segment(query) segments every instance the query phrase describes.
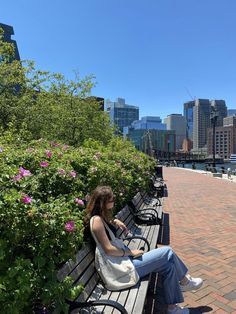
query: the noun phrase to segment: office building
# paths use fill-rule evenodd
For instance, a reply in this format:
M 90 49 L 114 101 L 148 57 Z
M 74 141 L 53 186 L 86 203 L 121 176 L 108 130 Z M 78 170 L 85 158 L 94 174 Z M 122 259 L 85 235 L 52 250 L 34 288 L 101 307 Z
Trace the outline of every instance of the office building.
M 223 126 L 223 120 L 226 116 L 227 118 L 227 108 L 224 100 L 211 100 L 211 109 L 217 113 L 216 126 L 216 127 L 221 126 Z
M 236 127 L 236 116 L 227 116 L 229 117 L 225 117 L 223 120 L 223 125 L 224 127 L 229 126 L 231 126 Z
M 176 150 L 176 140 L 175 131 L 174 131 L 151 129 L 145 130 L 147 129 L 139 129 L 129 128 L 127 136 L 127 138 L 131 140 L 134 144 L 136 148 L 146 153 L 148 153 L 151 151 L 155 152 L 159 151 L 164 152 L 175 152 Z
M 228 159 L 228 156 L 229 156 L 230 158 L 230 154 L 235 154 L 236 154 L 236 116 L 230 116 L 223 119 L 223 127 L 230 127 L 232 131 L 231 132 L 231 144 L 229 154 L 226 158 Z
M 223 124 L 224 128 L 226 127 L 230 127 L 232 131 L 231 132 L 231 144 L 229 153 L 227 157 L 227 159 L 229 159 L 228 156 L 230 157 L 231 154 L 236 154 L 236 115 L 234 116 L 230 116 L 223 119 Z
M 207 129 L 210 128 L 210 121 L 211 107 L 209 99 L 195 99 L 195 104 L 193 108 L 193 149 L 195 152 L 202 151 L 202 149 L 207 147 Z
M 228 109 L 227 112 L 227 116 L 231 116 L 236 115 L 236 109 Z
M 224 159 L 229 159 L 231 154 L 235 154 L 236 152 L 235 142 L 236 128 L 231 126 L 227 126 L 223 127 L 216 127 L 215 132 L 215 154 Z M 213 153 L 213 130 L 211 127 L 208 131 L 208 155 L 212 155 Z
M 13 59 L 18 60 L 20 60 L 20 57 L 16 41 L 11 38 L 12 35 L 14 35 L 14 32 L 13 27 L 2 23 L 0 23 L 0 28 L 2 28 L 4 32 L 3 39 L 3 41 L 10 43 L 12 43 L 14 45 L 15 49 L 15 55 Z
M 236 116 L 230 116 L 223 119 L 223 126 L 219 127 L 216 127 L 215 132 L 215 153 L 225 160 L 229 159 L 231 155 L 236 153 Z M 208 131 L 208 153 L 209 155 L 213 154 L 213 130 L 211 127 Z
M 162 123 L 162 121 L 160 117 L 156 116 L 147 116 L 143 117 L 139 120 L 132 122 L 131 127 L 133 127 L 135 129 L 151 129 L 166 130 L 166 124 Z
M 193 138 L 193 108 L 195 104 L 195 101 L 190 101 L 185 103 L 184 104 L 184 116 L 186 120 L 187 125 L 186 126 L 186 138 L 191 140 L 192 142 Z
M 110 101 L 111 100 L 106 100 L 105 106 L 105 110 L 109 113 L 111 123 L 117 126 L 118 130 L 118 133 L 123 133 L 123 128 L 131 125 L 133 121 L 138 120 L 139 118 L 139 107 L 125 104 L 125 99 L 121 98 L 116 98 L 118 99 L 114 102 Z
M 174 130 L 176 134 L 176 148 L 177 150 L 181 150 L 183 145 L 183 142 L 186 137 L 186 128 L 187 124 L 186 119 L 183 115 L 179 114 L 169 114 L 164 120 L 165 125 L 166 123 L 167 130 Z

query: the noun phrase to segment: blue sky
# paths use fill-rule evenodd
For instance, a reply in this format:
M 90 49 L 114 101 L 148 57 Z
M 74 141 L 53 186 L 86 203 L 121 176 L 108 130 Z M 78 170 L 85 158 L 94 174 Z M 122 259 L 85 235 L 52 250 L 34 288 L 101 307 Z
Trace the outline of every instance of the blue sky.
M 183 103 L 194 98 L 225 99 L 228 108 L 236 108 L 236 0 L 97 0 L 42 0 L 38 1 L 28 0 L 8 0 L 1 3 L 0 22 L 13 26 L 21 58 L 34 60 L 39 69 L 62 73 L 68 78 L 74 78 L 74 71 L 78 71 L 82 77 L 93 73 L 96 77 L 97 86 L 93 90 L 91 94 L 114 100 L 118 97 L 126 98 L 126 103 L 140 106 L 140 116 L 151 115 L 158 115 L 164 118 L 167 114 L 183 112 Z

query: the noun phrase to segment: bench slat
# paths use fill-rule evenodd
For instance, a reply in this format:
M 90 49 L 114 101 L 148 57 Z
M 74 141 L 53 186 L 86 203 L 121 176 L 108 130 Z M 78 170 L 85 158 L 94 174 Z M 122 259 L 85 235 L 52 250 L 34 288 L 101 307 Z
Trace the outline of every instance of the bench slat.
M 147 279 L 141 281 L 140 286 L 140 287 L 136 296 L 136 299 L 134 304 L 133 311 L 132 313 L 137 314 L 142 314 L 144 306 L 146 300 L 146 296 L 148 288 L 149 282 L 150 279 L 149 279 L 151 275 L 150 274 L 147 278 Z
M 100 280 L 99 275 L 95 272 L 93 276 L 86 285 L 83 291 L 79 296 L 77 300 L 77 301 L 82 302 L 87 300 L 97 285 L 98 281 Z
M 90 251 L 88 255 L 81 261 L 81 263 L 76 266 L 70 274 L 70 276 L 75 282 L 78 278 L 82 277 L 83 273 L 88 269 L 88 265 L 89 265 L 93 262 L 94 258 L 94 252 Z
M 58 280 L 61 281 L 73 271 L 73 270 L 81 261 L 91 250 L 91 248 L 87 245 L 86 245 L 80 249 L 73 260 L 71 259 L 64 264 L 62 268 L 58 271 L 57 276 Z
M 131 289 L 130 289 L 125 305 L 125 307 L 128 313 L 132 313 L 133 307 L 135 302 L 139 287 L 140 287 L 141 284 L 140 281 L 138 285 L 137 285 Z
M 125 306 L 126 302 L 129 292 L 128 290 L 123 290 L 125 291 L 120 292 L 120 294 L 117 300 L 117 303 L 118 301 L 121 305 Z M 120 314 L 118 310 L 114 309 L 113 312 L 113 313 Z

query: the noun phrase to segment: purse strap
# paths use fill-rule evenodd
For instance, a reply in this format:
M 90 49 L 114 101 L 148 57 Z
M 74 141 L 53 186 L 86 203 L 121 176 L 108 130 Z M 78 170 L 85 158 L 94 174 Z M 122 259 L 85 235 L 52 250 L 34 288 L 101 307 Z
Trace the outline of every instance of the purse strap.
M 111 241 L 115 240 L 115 238 L 116 238 L 114 234 L 109 227 L 105 221 L 103 220 L 104 225 L 108 232 L 110 237 Z
M 105 229 L 108 231 L 111 241 L 114 241 L 116 237 L 115 236 L 114 234 L 109 227 L 106 222 L 102 219 Z M 93 230 L 92 225 L 93 227 L 93 221 L 95 216 L 93 216 L 92 218 L 91 216 L 90 223 L 90 230 L 97 245 L 101 246 L 94 233 Z

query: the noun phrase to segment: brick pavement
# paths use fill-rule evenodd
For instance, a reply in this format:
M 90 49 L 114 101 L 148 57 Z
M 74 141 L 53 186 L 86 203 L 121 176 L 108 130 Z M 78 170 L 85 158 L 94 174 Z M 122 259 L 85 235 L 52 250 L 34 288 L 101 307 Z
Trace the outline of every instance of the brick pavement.
M 201 276 L 204 280 L 204 284 L 202 288 L 195 292 L 190 292 L 184 293 L 185 299 L 184 305 L 191 307 L 191 313 L 236 313 L 236 183 L 214 178 L 201 174 L 179 168 L 165 168 L 163 170 L 163 175 L 168 188 L 168 198 L 165 199 L 163 208 L 165 213 L 169 213 L 170 239 L 170 244 L 175 251 L 184 261 L 189 268 L 190 274 L 194 276 Z

